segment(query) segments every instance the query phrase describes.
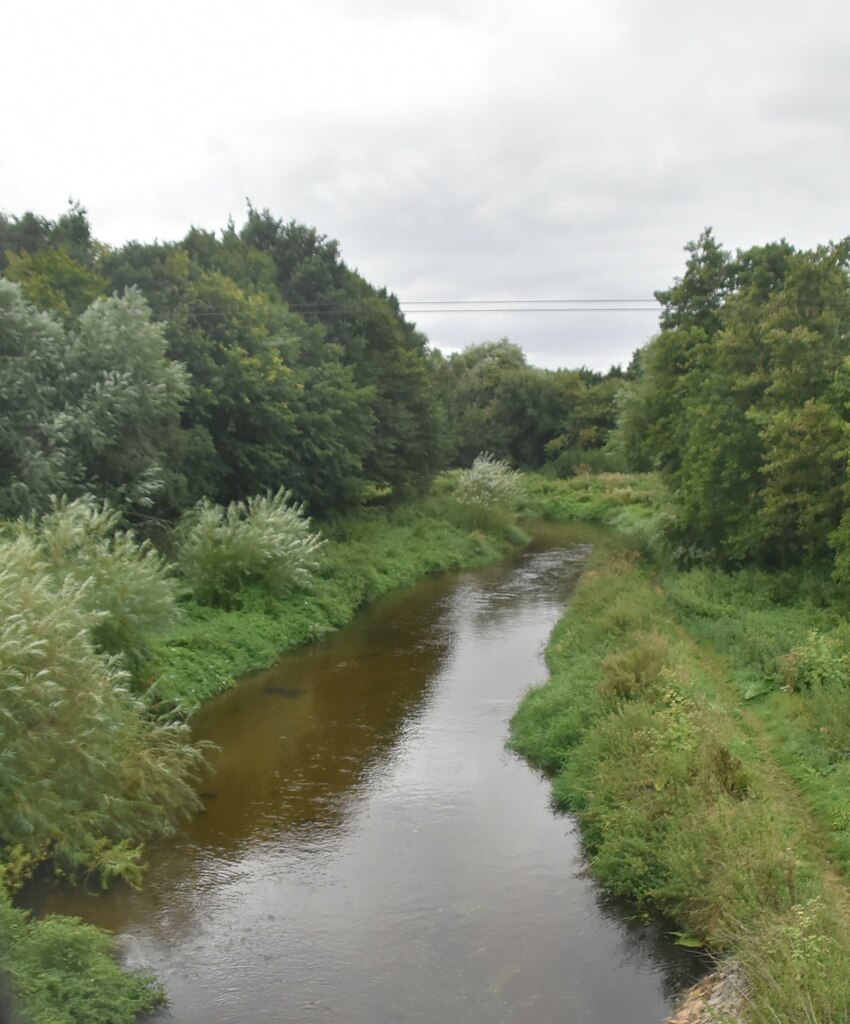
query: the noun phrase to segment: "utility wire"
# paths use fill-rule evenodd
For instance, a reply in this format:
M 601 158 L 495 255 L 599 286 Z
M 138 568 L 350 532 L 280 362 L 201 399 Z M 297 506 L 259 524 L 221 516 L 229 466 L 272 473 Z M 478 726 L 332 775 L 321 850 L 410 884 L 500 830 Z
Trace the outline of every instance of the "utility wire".
M 604 303 L 621 303 L 638 304 L 651 303 L 655 305 L 659 304 L 655 298 L 564 298 L 536 299 L 518 298 L 520 299 L 430 300 L 398 300 L 400 305 L 413 305 L 417 306 L 432 305 L 469 305 L 473 304 L 484 305 L 509 304 L 550 304 L 559 303 L 563 304 Z
M 472 313 L 558 313 L 647 312 L 658 313 L 657 308 L 642 306 L 591 307 L 518 307 L 505 308 L 487 307 L 465 308 L 403 308 L 405 315 Z
M 614 298 L 590 299 L 573 298 L 557 299 L 519 299 L 416 300 L 397 300 L 400 312 L 405 315 L 492 313 L 590 313 L 651 312 L 657 314 L 662 306 L 654 299 Z M 302 314 L 337 314 L 356 313 L 365 307 L 365 301 L 350 300 L 285 303 L 290 311 Z M 188 315 L 196 319 L 212 318 L 232 319 L 241 314 L 228 309 L 215 310 L 185 306 L 162 312 L 167 316 Z M 26 315 L 0 310 L 0 319 L 14 319 Z

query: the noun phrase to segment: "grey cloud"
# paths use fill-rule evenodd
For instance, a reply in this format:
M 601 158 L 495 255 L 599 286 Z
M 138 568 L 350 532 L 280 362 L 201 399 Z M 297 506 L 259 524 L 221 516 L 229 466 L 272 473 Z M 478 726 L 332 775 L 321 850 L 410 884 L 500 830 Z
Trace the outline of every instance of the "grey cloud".
M 15 212 L 29 205 L 50 216 L 72 191 L 90 208 L 95 232 L 117 244 L 124 237 L 178 237 L 193 223 L 213 229 L 243 216 L 245 196 L 283 218 L 303 220 L 340 241 L 346 261 L 405 299 L 643 297 L 667 285 L 684 267 L 683 245 L 709 223 L 731 249 L 784 237 L 806 247 L 850 232 L 850 120 L 845 99 L 850 92 L 850 8 L 844 0 L 812 0 L 803 7 L 786 0 L 719 0 L 707 5 L 655 0 L 563 4 L 552 0 L 531 0 L 523 5 L 472 0 L 328 0 L 292 5 L 270 26 L 265 5 L 246 0 L 252 31 L 241 31 L 226 61 L 213 49 L 195 60 L 190 38 L 171 38 L 169 51 L 182 53 L 186 64 L 175 87 L 164 64 L 164 80 L 139 81 L 132 108 L 148 112 L 138 123 L 118 121 L 91 152 L 75 150 L 71 183 L 49 149 L 43 118 L 39 136 L 25 137 L 26 120 L 15 120 L 16 146 L 48 170 L 2 198 Z M 656 329 L 651 314 L 420 315 L 420 327 L 446 349 L 507 334 L 543 365 L 605 365 L 626 360 Z M 195 91 L 186 135 L 164 135 L 153 112 L 180 101 L 187 81 Z M 328 28 L 350 41 L 352 62 L 343 69 L 325 54 Z M 417 50 L 407 80 L 393 42 Z M 374 71 L 360 100 L 357 69 Z M 311 58 L 290 68 L 292 47 Z M 251 33 L 261 32 L 257 53 L 250 52 Z M 317 98 L 316 87 L 326 81 L 334 86 Z M 260 76 L 256 54 L 272 69 Z

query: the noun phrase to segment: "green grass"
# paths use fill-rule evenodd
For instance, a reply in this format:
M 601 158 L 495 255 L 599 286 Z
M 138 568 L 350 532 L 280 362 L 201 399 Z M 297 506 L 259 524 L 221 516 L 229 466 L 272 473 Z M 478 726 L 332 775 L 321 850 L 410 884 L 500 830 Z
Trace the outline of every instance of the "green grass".
M 628 510 L 636 521 L 655 516 L 665 493 L 659 477 L 651 474 L 609 474 L 579 476 L 566 480 L 556 480 L 537 475 L 525 475 L 523 481 L 529 514 L 543 518 L 565 521 L 571 520 L 600 523 L 609 523 L 612 518 Z
M 813 575 L 661 571 L 634 551 L 623 550 L 623 536 L 599 544 L 568 611 L 552 635 L 547 654 L 551 676 L 546 684 L 529 692 L 512 720 L 512 746 L 551 774 L 555 803 L 578 814 L 592 870 L 608 888 L 673 919 L 686 942 L 696 941 L 743 963 L 751 986 L 744 1013 L 751 1022 L 844 1022 L 850 1019 L 850 901 L 843 878 L 850 865 L 850 682 L 850 636 L 825 583 Z M 611 507 L 623 483 L 597 480 L 592 485 L 570 480 L 536 488 L 540 505 L 552 513 L 616 524 L 623 510 L 643 527 L 627 532 L 643 552 L 659 512 L 651 491 L 630 484 L 620 512 Z
M 502 558 L 512 547 L 528 539 L 513 524 L 503 522 L 491 533 L 469 528 L 449 496 L 419 502 L 389 513 L 379 513 L 337 525 L 334 536 L 321 549 L 318 568 L 308 587 L 277 597 L 258 587 L 247 587 L 232 596 L 227 609 L 184 603 L 181 620 L 153 644 L 148 683 L 160 699 L 190 713 L 206 700 L 226 688 L 247 671 L 271 664 L 281 653 L 313 641 L 348 622 L 359 608 L 369 605 L 386 594 L 429 575 L 460 567 L 485 564 Z

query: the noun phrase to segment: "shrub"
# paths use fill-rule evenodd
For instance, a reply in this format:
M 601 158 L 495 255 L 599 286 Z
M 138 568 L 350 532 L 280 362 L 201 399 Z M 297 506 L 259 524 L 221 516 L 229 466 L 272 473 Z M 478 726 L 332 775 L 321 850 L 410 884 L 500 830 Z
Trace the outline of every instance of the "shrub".
M 291 501 L 290 493 L 281 489 L 274 495 L 253 497 L 244 502 L 232 502 L 226 509 L 205 499 L 183 518 L 180 528 L 180 567 L 198 603 L 227 606 L 235 602 L 242 587 L 248 584 L 257 584 L 271 594 L 280 595 L 308 584 L 311 576 L 318 566 L 317 554 L 324 541 L 313 531 L 301 505 Z
M 53 509 L 39 520 L 19 521 L 16 531 L 34 545 L 47 571 L 59 587 L 67 579 L 75 583 L 80 606 L 95 614 L 91 622 L 91 632 L 96 645 L 107 654 L 123 654 L 125 667 L 138 672 L 146 659 L 150 638 L 172 625 L 177 613 L 177 587 L 168 564 L 149 542 L 139 542 L 132 532 L 119 528 L 121 515 L 106 502 L 99 502 L 89 495 L 71 502 L 53 499 Z
M 785 686 L 790 691 L 798 689 L 814 690 L 819 689 L 843 689 L 850 672 L 850 654 L 837 638 L 814 629 L 809 631 L 804 642 L 796 645 L 781 660 Z
M 147 973 L 122 970 L 115 956 L 114 939 L 106 932 L 73 918 L 51 917 L 33 921 L 22 911 L 13 908 L 0 890 L 0 948 L 4 953 L 3 969 L 8 991 L 2 994 L 16 1020 L 30 1024 L 133 1024 L 142 1013 L 149 1012 L 164 1004 L 164 992 Z
M 454 495 L 469 528 L 487 530 L 506 528 L 511 524 L 523 493 L 519 473 L 510 469 L 508 463 L 488 453 L 481 453 L 474 461 L 470 469 L 458 473 Z
M 90 608 L 91 580 L 78 581 L 69 573 L 59 581 L 44 557 L 41 545 L 21 534 L 2 545 L 0 579 L 0 848 L 12 853 L 4 877 L 20 878 L 20 866 L 50 857 L 65 870 L 98 872 L 104 879 L 117 875 L 137 880 L 140 840 L 169 830 L 177 817 L 196 806 L 193 784 L 202 755 L 191 745 L 188 727 L 152 719 L 148 705 L 126 689 L 127 676 L 116 660 L 95 649 L 90 635 L 107 614 Z

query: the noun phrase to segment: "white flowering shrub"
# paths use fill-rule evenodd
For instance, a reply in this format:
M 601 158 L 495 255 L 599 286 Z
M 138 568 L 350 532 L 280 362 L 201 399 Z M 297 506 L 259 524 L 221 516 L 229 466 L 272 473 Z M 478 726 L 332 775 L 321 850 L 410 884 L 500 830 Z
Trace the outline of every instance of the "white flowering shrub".
M 511 469 L 505 460 L 497 460 L 491 453 L 481 453 L 474 461 L 470 469 L 463 471 L 458 475 L 454 498 L 463 508 L 470 525 L 483 529 L 507 525 L 512 521 L 519 503 L 522 493 L 519 473 Z
M 324 542 L 313 529 L 300 504 L 292 502 L 290 493 L 281 488 L 275 495 L 252 497 L 243 502 L 232 502 L 226 509 L 205 499 L 184 516 L 179 532 L 181 538 L 179 560 L 182 573 L 198 603 L 230 605 L 245 584 L 257 584 L 276 596 L 307 585 L 318 564 L 318 552 Z

